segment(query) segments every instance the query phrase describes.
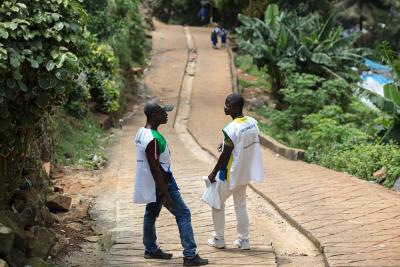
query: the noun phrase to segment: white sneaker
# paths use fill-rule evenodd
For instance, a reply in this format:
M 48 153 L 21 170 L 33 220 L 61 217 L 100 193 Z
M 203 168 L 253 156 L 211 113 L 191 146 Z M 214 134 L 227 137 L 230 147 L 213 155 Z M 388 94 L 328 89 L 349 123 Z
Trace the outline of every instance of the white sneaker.
M 234 246 L 243 250 L 249 250 L 250 248 L 250 244 L 249 240 L 245 239 L 238 239 L 234 241 Z
M 222 238 L 221 240 L 216 238 L 210 238 L 212 239 L 208 239 L 208 245 L 212 247 L 219 248 L 217 249 L 221 249 L 225 248 L 225 242 Z

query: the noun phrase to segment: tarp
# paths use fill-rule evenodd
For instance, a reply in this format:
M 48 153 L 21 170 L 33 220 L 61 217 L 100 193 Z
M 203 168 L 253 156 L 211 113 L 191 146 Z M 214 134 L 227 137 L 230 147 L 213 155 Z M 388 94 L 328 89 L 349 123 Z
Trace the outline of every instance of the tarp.
M 384 65 L 381 64 L 366 58 L 364 61 L 364 65 L 368 67 L 369 68 L 374 71 L 385 72 L 390 73 L 390 68 L 388 66 Z

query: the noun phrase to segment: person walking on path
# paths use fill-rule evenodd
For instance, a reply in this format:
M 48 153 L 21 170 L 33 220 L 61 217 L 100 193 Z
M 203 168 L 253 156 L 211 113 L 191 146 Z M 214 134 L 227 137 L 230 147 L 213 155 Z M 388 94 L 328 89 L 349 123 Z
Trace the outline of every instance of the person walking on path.
M 173 110 L 173 105 L 167 105 L 162 107 L 154 101 L 150 101 L 144 105 L 144 110 L 147 120 L 145 127 L 141 127 L 136 134 L 135 141 L 137 152 L 137 161 L 135 183 L 134 203 L 138 203 L 147 204 L 145 210 L 143 226 L 143 241 L 145 248 L 144 258 L 149 259 L 171 259 L 174 254 L 163 252 L 156 242 L 157 239 L 155 223 L 163 205 L 175 216 L 179 231 L 181 241 L 183 248 L 184 266 L 198 266 L 208 264 L 208 260 L 200 257 L 196 252 L 196 245 L 191 220 L 191 214 L 189 209 L 182 198 L 178 187 L 174 177 L 171 171 L 170 160 L 170 151 L 166 140 L 158 130 L 159 126 L 168 122 L 168 112 Z
M 222 27 L 220 31 L 221 43 L 221 48 L 225 48 L 226 46 L 227 35 L 227 31 L 223 28 Z
M 224 141 L 218 147 L 219 152 L 222 152 L 214 168 L 207 178 L 212 182 L 216 182 L 217 173 L 219 181 L 218 192 L 220 197 L 221 209 L 212 208 L 212 216 L 214 228 L 213 238 L 208 240 L 208 245 L 217 248 L 225 248 L 224 234 L 225 218 L 224 210 L 226 200 L 233 195 L 234 206 L 237 220 L 237 227 L 238 239 L 234 241 L 234 246 L 243 249 L 250 249 L 249 232 L 249 222 L 246 204 L 246 191 L 247 185 L 251 180 L 259 182 L 264 179 L 264 173 L 259 136 L 259 131 L 256 120 L 251 117 L 243 115 L 244 98 L 240 95 L 235 93 L 227 96 L 224 109 L 225 114 L 232 117 L 232 121 L 222 130 L 224 137 Z
M 213 29 L 211 33 L 211 37 L 212 47 L 215 49 L 217 49 L 218 39 L 218 37 L 220 33 L 220 29 L 218 25 L 214 28 Z

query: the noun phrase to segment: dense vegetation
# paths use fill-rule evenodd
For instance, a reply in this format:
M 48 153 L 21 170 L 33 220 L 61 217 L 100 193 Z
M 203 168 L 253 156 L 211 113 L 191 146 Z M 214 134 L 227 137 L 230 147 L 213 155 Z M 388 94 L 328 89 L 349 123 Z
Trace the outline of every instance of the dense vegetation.
M 339 13 L 331 13 L 323 19 L 321 15 L 327 12 L 312 5 L 312 1 L 306 1 L 304 7 L 308 12 L 292 9 L 291 4 L 283 4 L 281 11 L 277 5 L 270 4 L 260 18 L 241 15 L 237 16 L 241 24 L 237 29 L 236 40 L 242 54 L 237 57 L 236 64 L 243 69 L 256 77 L 255 82 L 240 81 L 242 90 L 248 87 L 262 87 L 271 100 L 266 105 L 255 107 L 256 112 L 270 120 L 269 125 L 262 125 L 262 129 L 287 145 L 303 148 L 306 152 L 306 160 L 334 169 L 348 172 L 369 180 L 374 180 L 390 188 L 400 175 L 400 169 L 398 165 L 400 154 L 400 128 L 399 119 L 400 111 L 399 76 L 400 66 L 397 52 L 391 49 L 389 42 L 382 42 L 375 48 L 376 40 L 365 41 L 365 35 L 360 32 L 348 33 L 341 25 L 342 19 Z M 361 89 L 358 85 L 359 78 L 355 68 L 362 69 L 362 60 L 366 55 L 391 66 L 394 82 L 384 86 L 385 97 Z M 360 96 L 367 98 L 377 108 L 371 109 L 359 100 Z M 329 1 L 336 5 L 351 5 L 343 1 Z M 393 29 L 398 29 L 399 25 L 387 25 Z M 375 26 L 367 23 L 369 28 L 372 32 Z M 389 5 L 389 0 L 382 7 Z M 380 169 L 380 174 L 373 175 Z M 374 49 L 359 46 L 365 45 Z M 253 70 L 256 65 L 259 70 Z
M 94 110 L 113 115 L 123 110 L 122 95 L 134 92 L 135 78 L 132 72 L 132 67 L 144 64 L 146 43 L 137 0 L 98 1 L 58 0 L 10 0 L 1 2 L 0 11 L 0 73 L 1 77 L 0 102 L 1 119 L 0 132 L 0 209 L 4 209 L 13 197 L 15 192 L 31 174 L 32 170 L 41 170 L 40 160 L 54 160 L 53 150 L 57 151 L 58 160 L 64 163 L 69 159 L 71 164 L 86 160 L 97 151 L 78 152 L 92 149 L 100 144 L 97 140 L 102 139 L 102 135 L 96 124 L 90 117 L 89 106 L 94 106 Z M 75 147 L 77 151 L 72 151 L 73 146 L 64 144 L 79 131 L 88 131 L 91 135 L 92 141 Z M 84 137 L 84 133 L 76 136 L 75 141 Z M 56 136 L 56 149 L 54 149 L 54 136 Z

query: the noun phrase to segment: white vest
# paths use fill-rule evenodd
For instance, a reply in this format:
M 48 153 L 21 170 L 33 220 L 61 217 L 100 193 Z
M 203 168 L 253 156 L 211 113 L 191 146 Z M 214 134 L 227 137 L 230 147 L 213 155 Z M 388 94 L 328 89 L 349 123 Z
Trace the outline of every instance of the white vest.
M 145 204 L 149 203 L 156 202 L 156 187 L 155 182 L 148 163 L 146 155 L 146 150 L 147 146 L 152 140 L 157 139 L 152 130 L 147 128 L 141 127 L 138 131 L 135 138 L 136 150 L 136 156 L 137 160 L 136 167 L 135 183 L 134 194 L 134 203 Z M 161 153 L 159 156 L 159 161 L 163 169 L 167 172 L 170 168 L 170 152 L 167 144 L 165 142 L 165 147 L 164 151 L 160 151 Z
M 235 119 L 226 126 L 223 130 L 233 142 L 234 146 L 227 168 L 227 178 L 230 190 L 232 190 L 239 185 L 245 185 L 251 181 L 261 182 L 264 178 L 264 171 L 261 153 L 261 147 L 259 139 L 259 130 L 257 125 L 257 121 L 253 118 L 245 115 L 244 117 Z

